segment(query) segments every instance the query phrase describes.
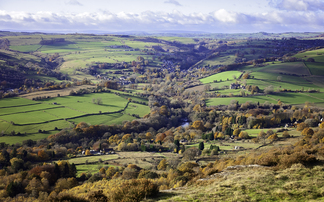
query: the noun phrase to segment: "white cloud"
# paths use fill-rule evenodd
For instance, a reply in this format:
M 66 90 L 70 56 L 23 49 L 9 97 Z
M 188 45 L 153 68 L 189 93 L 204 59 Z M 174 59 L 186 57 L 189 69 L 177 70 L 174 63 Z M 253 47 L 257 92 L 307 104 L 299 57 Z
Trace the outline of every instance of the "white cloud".
M 30 31 L 63 32 L 98 31 L 102 32 L 125 31 L 185 30 L 192 31 L 219 32 L 255 32 L 262 31 L 275 32 L 298 31 L 322 31 L 324 27 L 324 12 L 311 12 L 277 11 L 266 13 L 247 14 L 236 12 L 230 12 L 224 9 L 221 9 L 211 13 L 198 13 L 184 14 L 178 11 L 168 12 L 156 12 L 148 11 L 140 13 L 125 13 L 127 12 L 114 13 L 107 11 L 98 12 L 68 13 L 38 12 L 33 13 L 23 12 L 14 12 L 0 11 L 0 27 L 5 30 Z
M 166 0 L 168 1 L 164 1 L 164 3 L 172 4 L 178 6 L 182 6 L 178 1 L 174 0 Z
M 82 6 L 84 5 L 79 2 L 80 1 L 74 0 L 70 0 L 65 3 L 68 5 L 81 6 Z
M 281 10 L 301 11 L 317 11 L 324 10 L 324 2 L 321 0 L 281 0 L 272 2 L 269 4 Z

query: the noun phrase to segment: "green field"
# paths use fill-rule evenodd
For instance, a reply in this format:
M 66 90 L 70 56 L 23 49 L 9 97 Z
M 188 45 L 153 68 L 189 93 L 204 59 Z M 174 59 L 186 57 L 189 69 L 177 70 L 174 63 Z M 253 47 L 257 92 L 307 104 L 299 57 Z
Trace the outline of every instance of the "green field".
M 312 63 L 308 62 L 305 62 L 305 63 L 310 70 L 311 74 L 314 75 L 320 76 L 324 76 L 324 63 L 316 62 Z
M 44 102 L 49 104 L 55 102 L 56 102 L 58 106 L 64 106 L 85 113 L 99 113 L 99 111 L 106 112 L 114 112 L 123 109 L 126 105 L 128 101 L 125 99 L 112 93 L 97 93 L 93 94 L 86 94 L 79 96 L 75 96 L 57 97 L 43 100 Z M 101 98 L 102 100 L 102 104 L 98 105 L 93 103 L 92 100 L 93 98 L 98 99 L 96 98 Z
M 106 165 L 102 164 L 98 163 L 100 164 L 94 164 L 82 165 L 78 165 L 76 166 L 77 172 L 76 176 L 80 176 L 83 173 L 89 173 L 94 174 L 99 172 L 99 168 L 106 167 L 104 166 L 111 167 L 117 167 L 112 165 Z
M 258 71 L 262 72 L 273 73 L 283 73 L 290 74 L 305 75 L 309 75 L 308 69 L 305 66 L 303 62 L 288 62 L 284 63 L 280 63 L 270 64 L 268 63 L 269 65 L 259 68 Z
M 89 156 L 74 158 L 68 159 L 69 163 L 80 164 L 84 164 L 87 160 L 89 163 L 94 162 L 98 162 L 99 159 L 103 160 L 101 161 L 116 159 L 118 158 L 118 155 L 116 154 L 113 154 L 109 155 L 105 155 L 93 156 Z
M 130 103 L 128 107 L 125 111 L 128 115 L 128 113 L 131 114 L 137 114 L 141 117 L 150 113 L 150 110 L 148 106 L 135 103 Z
M 324 100 L 320 97 L 323 97 L 323 93 L 315 93 L 311 94 L 303 93 L 277 93 L 279 94 L 264 96 L 242 97 L 235 97 L 215 98 L 207 99 L 206 104 L 209 106 L 224 105 L 228 105 L 233 100 L 235 100 L 239 102 L 239 104 L 242 104 L 246 102 L 250 102 L 263 104 L 266 101 L 270 103 L 277 104 L 278 100 L 282 101 L 285 104 L 304 104 L 305 102 L 316 103 L 320 103 L 324 102 Z M 308 96 L 310 95 L 314 97 L 312 97 Z
M 3 108 L 10 107 L 23 106 L 28 105 L 32 105 L 39 104 L 39 102 L 32 101 L 24 98 L 15 97 L 13 98 L 0 99 L 0 109 Z
M 220 80 L 225 81 L 230 80 L 234 80 L 233 76 L 237 77 L 235 78 L 239 78 L 239 77 L 242 73 L 238 71 L 225 71 L 227 72 L 223 72 L 216 74 L 213 75 L 199 80 L 201 81 L 201 82 L 205 84 L 207 83 L 211 83 L 215 80 L 217 80 L 219 82 Z
M 208 107 L 209 106 L 226 105 L 230 104 L 231 101 L 234 100 L 238 101 L 240 105 L 241 104 L 248 102 L 252 102 L 255 103 L 260 102 L 258 103 L 262 104 L 265 102 L 273 103 L 276 104 L 277 102 L 277 101 L 268 97 L 264 96 L 254 96 L 252 97 L 233 97 L 219 98 L 215 98 L 207 99 L 206 103 Z
M 62 120 L 51 122 L 52 123 L 36 124 L 20 126 L 13 125 L 9 123 L 0 120 L 0 132 L 7 134 L 12 133 L 10 132 L 15 131 L 17 133 L 19 132 L 24 135 L 18 136 L 6 136 L 0 137 L 0 142 L 5 142 L 9 144 L 21 143 L 25 140 L 29 139 L 36 140 L 47 138 L 49 135 L 57 133 L 62 129 L 71 127 L 71 125 L 69 122 Z M 39 133 L 38 130 L 44 130 L 47 132 L 43 133 Z M 53 130 L 56 126 L 59 130 Z
M 60 107 L 61 106 L 56 106 L 44 104 L 32 104 L 34 105 L 21 106 L 13 107 L 1 108 L 0 115 L 0 116 L 9 114 L 22 113 L 34 111 L 43 110 L 47 109 L 56 108 Z M 1 104 L 1 100 L 0 102 Z
M 1 142 L 3 141 L 9 143 L 22 142 L 23 140 L 30 139 L 36 140 L 47 137 L 48 135 L 56 133 L 60 131 L 54 130 L 55 126 L 59 129 L 63 129 L 71 126 L 71 122 L 76 123 L 76 124 L 83 121 L 92 125 L 103 124 L 109 125 L 112 124 L 122 124 L 123 121 L 136 119 L 134 117 L 126 114 L 136 114 L 140 116 L 144 116 L 150 112 L 149 106 L 133 103 L 129 103 L 127 109 L 122 113 L 114 113 L 117 111 L 123 110 L 126 106 L 128 100 L 113 93 L 96 93 L 94 94 L 86 94 L 79 96 L 72 96 L 58 97 L 46 99 L 37 102 L 22 98 L 8 98 L 0 100 L 0 132 L 7 134 L 11 133 L 13 131 L 22 133 L 22 136 L 5 136 L 1 137 Z M 93 98 L 102 98 L 102 104 L 98 105 L 92 102 Z M 141 101 L 146 99 L 144 99 L 133 96 L 131 97 L 135 100 Z M 112 114 L 99 114 L 100 110 L 103 113 L 109 112 Z M 39 130 L 45 130 L 45 133 L 39 133 Z M 13 121 L 14 125 L 11 124 Z
M 226 65 L 233 64 L 235 60 L 235 56 L 233 55 L 223 55 L 225 56 L 220 56 L 212 59 L 206 60 L 205 60 L 200 64 L 203 66 L 208 65 L 212 66 L 221 65 Z
M 304 93 L 282 93 L 274 95 L 270 95 L 268 96 L 276 100 L 281 99 L 279 100 L 286 104 L 304 104 L 305 102 L 316 103 L 320 103 L 324 102 L 324 100 L 322 100 L 319 98 L 313 98 L 317 96 L 321 97 L 324 95 L 321 93 L 314 93 L 310 94 Z M 308 96 L 310 95 L 314 97 L 312 97 Z
M 24 45 L 22 46 L 10 46 L 10 49 L 22 52 L 32 52 L 37 50 L 37 49 L 41 47 L 41 45 Z
M 317 49 L 319 50 L 314 50 L 305 52 L 303 53 L 299 53 L 295 55 L 294 56 L 294 57 L 299 58 L 306 60 L 309 58 L 314 58 L 315 62 L 324 62 L 324 49 Z
M 175 41 L 180 42 L 186 44 L 192 44 L 197 43 L 192 39 L 194 38 L 182 37 L 157 37 L 157 38 L 168 41 Z

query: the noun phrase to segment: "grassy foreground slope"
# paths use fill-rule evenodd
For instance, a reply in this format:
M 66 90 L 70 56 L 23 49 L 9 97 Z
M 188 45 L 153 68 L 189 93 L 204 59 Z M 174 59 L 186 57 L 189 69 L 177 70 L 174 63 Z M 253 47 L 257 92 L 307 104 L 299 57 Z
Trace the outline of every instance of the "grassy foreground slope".
M 296 164 L 289 168 L 278 172 L 268 168 L 250 168 L 234 170 L 227 170 L 221 173 L 214 175 L 211 179 L 203 180 L 194 185 L 190 186 L 182 187 L 178 189 L 162 191 L 163 192 L 159 199 L 147 200 L 145 201 L 161 201 L 165 202 L 170 201 L 249 201 L 323 201 L 324 191 L 324 181 L 318 179 L 323 179 L 324 175 L 323 172 L 324 168 L 321 166 L 317 166 L 313 168 L 306 168 L 300 164 Z

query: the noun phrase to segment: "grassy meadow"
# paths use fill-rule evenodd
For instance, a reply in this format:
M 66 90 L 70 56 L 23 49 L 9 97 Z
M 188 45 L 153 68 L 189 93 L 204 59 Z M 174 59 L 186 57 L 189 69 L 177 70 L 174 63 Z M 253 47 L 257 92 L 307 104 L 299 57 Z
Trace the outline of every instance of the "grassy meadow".
M 201 82 L 205 84 L 214 82 L 216 79 L 219 83 L 220 80 L 224 81 L 231 80 L 231 81 L 234 80 L 233 76 L 235 76 L 235 78 L 239 78 L 242 73 L 243 72 L 235 71 L 225 71 L 227 72 L 223 72 L 216 74 L 213 75 L 199 80 L 201 81 Z

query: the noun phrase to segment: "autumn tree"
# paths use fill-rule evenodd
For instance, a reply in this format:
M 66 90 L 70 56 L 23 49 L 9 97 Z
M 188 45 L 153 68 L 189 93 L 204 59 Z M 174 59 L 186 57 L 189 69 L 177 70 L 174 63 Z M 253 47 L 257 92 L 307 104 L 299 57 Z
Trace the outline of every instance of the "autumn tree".
M 49 158 L 48 154 L 43 150 L 39 150 L 38 152 L 38 156 L 39 160 L 44 161 L 48 160 Z
M 87 149 L 85 152 L 86 157 L 87 156 L 90 156 L 91 154 L 90 150 Z
M 152 133 L 151 132 L 147 132 L 145 135 L 145 137 L 147 140 L 151 140 L 153 137 Z
M 324 128 L 324 122 L 320 123 L 319 127 L 322 128 Z
M 205 127 L 202 121 L 198 120 L 196 121 L 192 124 L 191 128 L 203 131 L 205 131 Z
M 242 131 L 242 133 L 241 131 L 238 137 L 242 139 L 249 139 L 250 137 L 247 132 Z
M 238 136 L 240 134 L 241 130 L 239 129 L 235 129 L 233 132 L 234 137 L 235 136 Z

